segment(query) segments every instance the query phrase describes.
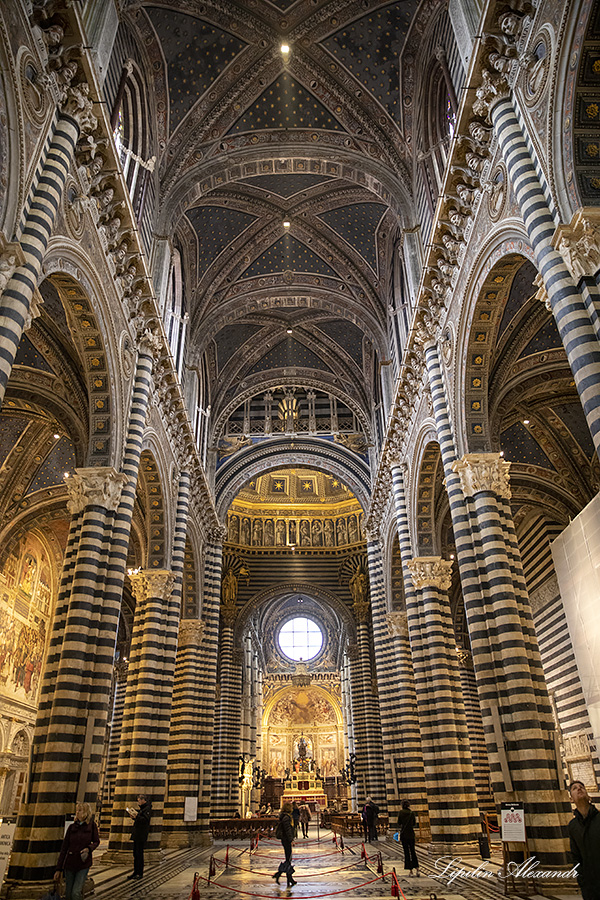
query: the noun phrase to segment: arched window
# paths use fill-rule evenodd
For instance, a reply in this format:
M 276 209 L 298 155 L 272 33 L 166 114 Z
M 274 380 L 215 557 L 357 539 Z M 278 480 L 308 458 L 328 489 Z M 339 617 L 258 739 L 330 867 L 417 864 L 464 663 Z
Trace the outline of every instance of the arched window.
M 181 256 L 180 252 L 176 247 L 172 253 L 171 265 L 166 302 L 164 309 L 164 315 L 165 329 L 180 379 L 182 378 L 187 321 L 188 317 L 185 311 L 185 304 Z
M 150 156 L 151 141 L 148 128 L 149 116 L 142 74 L 132 60 L 125 61 L 112 115 L 115 141 L 134 210 L 139 220 L 142 218 L 149 181 L 154 168 L 155 158 Z

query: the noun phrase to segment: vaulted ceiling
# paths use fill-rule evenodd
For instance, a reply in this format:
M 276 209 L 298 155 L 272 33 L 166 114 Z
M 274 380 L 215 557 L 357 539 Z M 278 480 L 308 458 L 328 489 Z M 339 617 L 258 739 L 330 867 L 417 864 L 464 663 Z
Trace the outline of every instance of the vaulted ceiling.
M 257 376 L 265 388 L 282 383 L 319 384 L 342 399 L 351 397 L 367 411 L 372 407 L 373 368 L 387 356 L 386 320 L 394 250 L 401 225 L 413 226 L 411 187 L 402 117 L 401 56 L 418 14 L 418 0 L 342 2 L 335 0 L 166 1 L 167 2 L 134 4 L 129 14 L 131 27 L 145 49 L 154 86 L 155 120 L 162 154 L 159 160 L 161 232 L 176 236 L 183 252 L 190 324 L 190 364 L 200 366 L 204 357 L 213 386 L 212 405 L 216 415 Z M 289 54 L 281 53 L 282 42 L 290 46 Z M 437 4 L 427 3 L 427 16 Z

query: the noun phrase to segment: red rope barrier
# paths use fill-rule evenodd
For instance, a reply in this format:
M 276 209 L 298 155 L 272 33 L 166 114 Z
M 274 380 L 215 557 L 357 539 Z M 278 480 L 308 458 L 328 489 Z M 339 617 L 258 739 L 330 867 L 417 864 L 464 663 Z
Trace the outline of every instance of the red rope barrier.
M 191 892 L 189 896 L 188 900 L 200 900 L 200 896 L 197 884 L 199 876 L 199 873 L 195 872 L 194 875 L 194 879 Z
M 302 877 L 316 877 L 322 875 L 327 875 L 346 870 L 360 864 L 362 860 L 356 860 L 356 861 L 345 866 L 330 870 L 320 870 L 314 873 L 303 873 Z M 263 872 L 242 867 L 230 863 L 229 868 L 237 869 L 237 870 L 250 873 L 254 875 L 263 875 L 271 878 L 271 873 Z M 224 865 L 224 861 L 217 858 L 215 858 L 215 864 Z M 383 873 L 383 864 L 381 868 L 381 873 Z
M 294 900 L 317 900 L 322 897 L 337 895 L 357 890 L 364 887 L 382 880 L 381 876 L 370 881 L 344 889 L 325 893 L 317 895 L 313 894 L 309 895 L 298 895 L 294 894 Z M 271 894 L 265 895 L 259 893 L 246 891 L 231 887 L 223 883 L 219 883 L 218 886 L 239 894 L 254 897 L 265 898 L 265 900 L 274 900 L 275 895 Z M 209 880 L 198 875 L 198 877 L 210 884 Z
M 337 850 L 329 853 L 325 853 L 314 856 L 295 856 L 295 860 L 300 860 L 320 859 L 332 855 L 336 855 L 341 851 Z M 253 855 L 259 857 L 268 858 L 272 860 L 275 858 L 269 855 L 255 852 Z

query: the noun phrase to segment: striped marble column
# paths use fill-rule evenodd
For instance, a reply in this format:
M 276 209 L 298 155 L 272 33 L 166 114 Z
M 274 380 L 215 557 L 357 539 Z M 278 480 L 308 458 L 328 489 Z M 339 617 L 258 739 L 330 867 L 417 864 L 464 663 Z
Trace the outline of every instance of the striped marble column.
M 200 841 L 200 831 L 198 821 L 184 822 L 185 797 L 196 798 L 199 803 L 201 764 L 201 736 L 200 726 L 202 710 L 202 699 L 198 686 L 202 684 L 204 669 L 201 647 L 204 633 L 204 624 L 203 620 L 187 619 L 180 622 L 177 656 L 174 680 L 173 701 L 168 756 L 169 790 L 165 800 L 163 845 L 169 847 L 183 847 L 192 846 Z
M 387 805 L 387 799 L 379 707 L 379 700 L 376 687 L 373 682 L 372 655 L 368 620 L 369 614 L 368 603 L 364 609 L 357 609 L 355 603 L 355 614 L 357 618 L 357 643 L 359 668 L 363 701 L 363 723 L 364 727 L 357 756 L 365 774 L 365 785 L 366 795 L 371 797 L 378 806 L 385 810 Z
M 165 570 L 148 570 L 130 574 L 136 605 L 129 660 L 129 668 L 123 715 L 123 724 L 116 778 L 107 858 L 116 862 L 129 861 L 131 856 L 131 823 L 126 812 L 127 807 L 134 806 L 138 794 L 145 794 L 152 803 L 153 809 L 150 834 L 146 847 L 147 859 L 155 859 L 159 853 L 162 833 L 162 816 L 165 790 L 175 651 L 172 638 L 173 624 L 170 604 L 175 577 L 172 572 Z
M 581 294 L 561 256 L 552 246 L 555 224 L 510 97 L 504 95 L 492 105 L 489 113 L 494 129 L 534 252 L 537 266 L 540 272 L 575 382 L 596 450 L 600 455 L 600 346 L 585 298 Z
M 174 680 L 173 699 L 168 755 L 169 789 L 165 802 L 165 847 L 181 847 L 212 843 L 209 825 L 213 797 L 212 769 L 219 620 L 221 570 L 223 531 L 218 529 L 208 535 L 209 542 L 205 548 L 204 594 L 202 606 L 202 619 L 186 619 L 181 622 Z M 193 821 L 184 822 L 185 797 L 198 798 L 198 817 Z
M 242 678 L 243 650 L 234 647 L 234 628 L 237 615 L 236 603 L 223 603 L 221 607 L 222 624 L 219 653 L 220 691 L 214 741 L 215 751 L 213 770 L 214 803 L 212 809 L 214 818 L 231 818 L 239 808 L 239 767 L 241 724 Z
M 80 86 L 68 88 L 68 97 L 58 117 L 51 143 L 27 215 L 20 241 L 24 262 L 14 272 L 0 298 L 0 406 L 2 403 L 22 333 L 28 326 L 31 304 L 41 271 L 44 257 L 53 229 L 70 166 L 73 159 L 77 142 L 82 131 L 93 131 L 97 125 L 97 121 L 91 113 L 92 103 Z
M 112 718 L 110 725 L 110 735 L 109 739 L 102 799 L 102 807 L 99 825 L 102 829 L 109 827 L 111 816 L 122 729 L 128 667 L 128 660 L 119 660 L 115 665 L 115 685 Z
M 495 806 L 490 777 L 490 769 L 476 681 L 473 668 L 473 662 L 470 652 L 458 647 L 457 651 L 460 677 L 465 709 L 478 803 L 481 812 L 495 812 Z
M 422 750 L 427 787 L 432 841 L 437 844 L 459 844 L 475 840 L 480 832 L 479 815 L 467 725 L 456 650 L 456 643 L 448 593 L 451 583 L 452 562 L 436 557 L 417 557 L 407 563 L 420 609 L 421 634 L 423 645 L 422 659 L 425 671 L 415 670 L 415 681 L 420 717 Z M 422 689 L 429 682 L 429 689 Z
M 413 554 L 406 503 L 403 466 L 395 460 L 391 466 L 393 495 L 403 579 L 405 614 L 401 638 L 402 644 L 403 678 L 405 701 L 402 722 L 404 752 L 402 763 L 404 796 L 414 800 L 413 808 L 418 814 L 422 834 L 429 819 L 426 782 L 422 751 L 415 679 L 416 668 L 423 674 L 423 638 L 421 627 L 419 606 L 409 567 Z M 420 685 L 421 692 L 429 690 L 426 682 Z
M 358 801 L 358 807 L 362 809 L 368 792 L 367 783 L 368 757 L 366 752 L 367 740 L 366 717 L 364 707 L 365 697 L 362 682 L 362 663 L 358 643 L 350 642 L 346 645 L 347 668 L 347 680 L 351 721 L 348 727 L 348 734 L 351 751 L 356 755 L 355 764 L 355 772 L 357 780 L 353 787 L 352 794 L 353 800 Z
M 18 882 L 37 884 L 51 878 L 62 839 L 65 816 L 77 801 L 86 801 L 94 806 L 98 797 L 111 686 L 113 658 L 120 608 L 103 595 L 107 547 L 125 479 L 111 467 L 78 469 L 68 482 L 72 519 L 63 574 L 54 616 L 36 723 L 28 788 L 19 816 L 8 879 L 7 896 L 19 896 L 22 890 Z
M 405 614 L 400 611 L 394 614 L 388 613 L 381 561 L 381 549 L 378 540 L 369 538 L 367 545 L 369 567 L 373 639 L 377 677 L 388 816 L 395 823 L 402 799 L 409 799 L 415 812 L 422 815 L 425 795 L 425 782 L 412 665 Z
M 495 737 L 492 778 L 496 801 L 518 799 L 525 803 L 528 838 L 530 849 L 543 863 L 559 865 L 567 861 L 564 833 L 564 821 L 568 811 L 561 788 L 555 752 L 554 725 L 546 688 L 538 680 L 539 648 L 531 646 L 534 639 L 523 627 L 523 598 L 518 596 L 518 583 L 515 579 L 514 552 L 506 526 L 506 504 L 510 498 L 508 475 L 509 464 L 498 453 L 467 454 L 453 466 L 460 476 L 463 492 L 473 505 L 474 523 L 478 533 L 482 565 L 487 572 L 488 594 L 485 605 L 488 632 L 492 631 L 497 664 L 492 679 L 478 681 L 482 712 Z M 473 616 L 468 626 L 473 634 L 479 626 Z

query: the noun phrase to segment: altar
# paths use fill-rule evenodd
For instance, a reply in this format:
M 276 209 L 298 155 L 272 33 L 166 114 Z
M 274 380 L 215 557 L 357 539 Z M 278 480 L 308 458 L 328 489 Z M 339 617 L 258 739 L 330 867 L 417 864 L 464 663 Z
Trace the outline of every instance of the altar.
M 299 805 L 306 803 L 314 811 L 319 811 L 326 808 L 328 804 L 328 799 L 323 788 L 323 780 L 313 758 L 307 756 L 307 742 L 302 735 L 297 743 L 298 756 L 293 760 L 291 769 L 285 769 L 284 790 L 282 799 L 291 803 L 295 802 Z

